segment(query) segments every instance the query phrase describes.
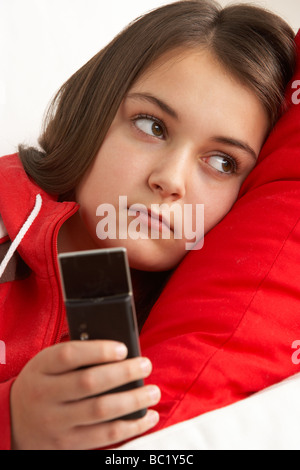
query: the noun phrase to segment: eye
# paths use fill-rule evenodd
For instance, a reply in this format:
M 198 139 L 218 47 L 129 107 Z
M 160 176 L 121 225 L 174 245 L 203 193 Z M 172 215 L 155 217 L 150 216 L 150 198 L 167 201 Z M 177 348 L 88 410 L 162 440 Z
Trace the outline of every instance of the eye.
M 134 119 L 134 125 L 140 130 L 146 134 L 160 139 L 164 138 L 165 134 L 165 128 L 162 122 L 156 118 L 155 118 L 151 116 L 145 116 L 147 115 L 143 116 L 140 116 Z
M 228 156 L 227 156 L 215 155 L 217 156 L 212 156 L 205 159 L 206 162 L 212 167 L 221 173 L 228 174 L 232 174 L 236 172 L 237 170 L 237 164 L 233 158 Z

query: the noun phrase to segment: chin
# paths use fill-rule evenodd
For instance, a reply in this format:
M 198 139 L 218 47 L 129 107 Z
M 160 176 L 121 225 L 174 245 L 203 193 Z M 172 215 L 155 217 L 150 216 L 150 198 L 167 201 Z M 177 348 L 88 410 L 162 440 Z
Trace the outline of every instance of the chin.
M 185 250 L 183 255 L 182 250 L 174 249 L 174 246 L 170 247 L 163 243 L 151 242 L 139 239 L 135 240 L 125 239 L 127 240 L 107 240 L 101 243 L 101 248 L 123 247 L 126 248 L 130 267 L 131 268 L 142 271 L 157 272 L 170 270 L 177 266 L 187 252 Z
M 137 270 L 153 272 L 167 271 L 172 269 L 178 264 L 180 260 L 176 260 L 168 258 L 160 254 L 160 256 L 153 253 L 146 253 L 144 249 L 140 254 L 137 249 L 136 251 L 128 251 L 128 255 L 129 263 L 130 267 Z

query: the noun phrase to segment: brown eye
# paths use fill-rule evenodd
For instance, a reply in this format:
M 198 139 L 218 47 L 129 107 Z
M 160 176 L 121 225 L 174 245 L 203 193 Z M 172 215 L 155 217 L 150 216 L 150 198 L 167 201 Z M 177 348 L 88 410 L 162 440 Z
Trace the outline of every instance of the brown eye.
M 230 157 L 220 156 L 216 155 L 218 156 L 213 156 L 209 157 L 206 159 L 207 163 L 218 171 L 225 174 L 232 174 L 236 172 L 236 166 L 235 161 Z
M 157 123 L 153 123 L 152 127 L 152 131 L 153 133 L 156 137 L 160 137 L 163 136 L 163 130 L 161 126 Z
M 141 117 L 134 120 L 134 123 L 137 128 L 145 133 L 145 134 L 156 137 L 161 139 L 164 138 L 165 133 L 163 125 L 159 123 L 156 119 L 149 117 Z

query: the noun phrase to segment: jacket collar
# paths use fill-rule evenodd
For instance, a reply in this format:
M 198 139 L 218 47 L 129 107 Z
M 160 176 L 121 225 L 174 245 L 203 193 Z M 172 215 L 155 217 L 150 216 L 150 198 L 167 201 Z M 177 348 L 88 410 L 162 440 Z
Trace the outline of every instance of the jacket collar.
M 58 231 L 63 222 L 77 211 L 79 206 L 74 202 L 58 202 L 56 196 L 49 195 L 31 180 L 25 172 L 18 154 L 0 157 L 0 212 L 2 220 L 12 244 L 11 252 L 17 250 L 30 269 L 43 277 L 55 274 L 52 259 L 57 257 L 56 246 Z

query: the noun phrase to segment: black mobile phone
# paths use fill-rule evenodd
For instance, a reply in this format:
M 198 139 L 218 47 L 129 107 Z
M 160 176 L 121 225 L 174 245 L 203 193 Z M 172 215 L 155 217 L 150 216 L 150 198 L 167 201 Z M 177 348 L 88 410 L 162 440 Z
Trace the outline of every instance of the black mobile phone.
M 62 288 L 71 340 L 89 340 L 98 339 L 119 341 L 125 343 L 128 349 L 128 358 L 140 356 L 140 349 L 135 307 L 129 265 L 125 248 L 111 248 L 58 254 L 58 258 Z M 107 393 L 123 391 L 142 386 L 145 382 L 141 379 L 111 390 Z M 147 410 L 143 409 L 125 416 L 121 419 L 135 419 L 144 416 Z

